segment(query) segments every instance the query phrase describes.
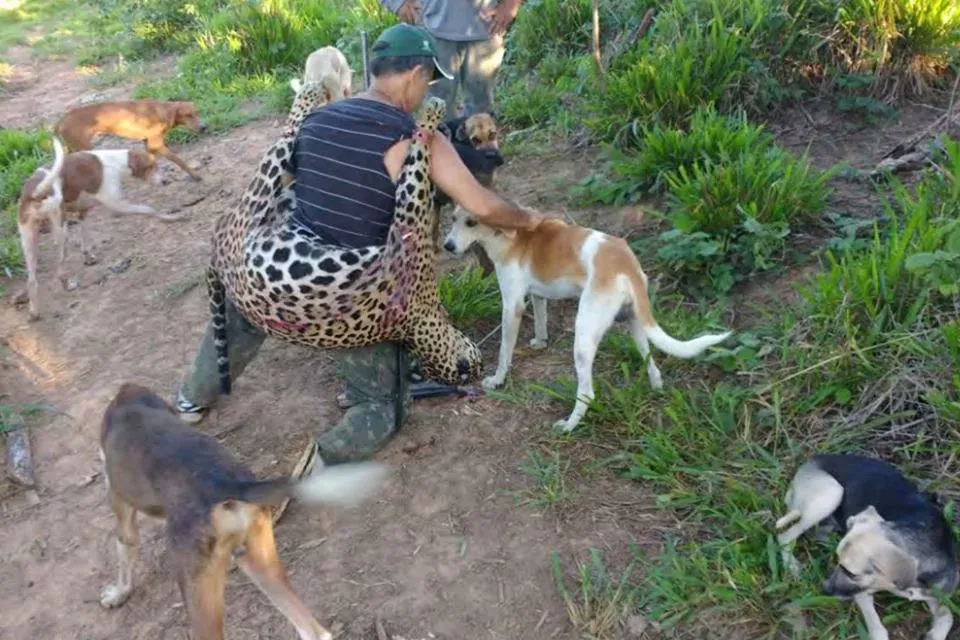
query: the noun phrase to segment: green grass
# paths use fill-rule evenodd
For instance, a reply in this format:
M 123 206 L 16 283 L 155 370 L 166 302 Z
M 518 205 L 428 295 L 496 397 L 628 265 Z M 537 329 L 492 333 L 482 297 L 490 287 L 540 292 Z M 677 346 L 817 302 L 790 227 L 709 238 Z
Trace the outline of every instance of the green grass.
M 511 496 L 516 504 L 528 506 L 541 511 L 561 508 L 572 496 L 572 491 L 568 488 L 566 479 L 571 470 L 571 462 L 564 459 L 558 451 L 550 451 L 544 454 L 535 451 L 528 454 L 527 460 L 520 466 L 520 471 L 529 478 L 531 485 L 526 488 L 512 492 Z
M 458 325 L 474 323 L 479 320 L 488 320 L 500 318 L 501 306 L 499 289 L 494 275 L 484 277 L 480 267 L 471 267 L 461 271 L 444 273 L 439 280 L 438 291 L 440 300 L 453 323 Z
M 23 265 L 23 258 L 16 223 L 16 206 L 23 183 L 38 167 L 52 159 L 52 145 L 49 134 L 46 130 L 24 131 L 3 128 L 0 132 L 0 217 L 0 271 L 9 276 L 20 271 Z

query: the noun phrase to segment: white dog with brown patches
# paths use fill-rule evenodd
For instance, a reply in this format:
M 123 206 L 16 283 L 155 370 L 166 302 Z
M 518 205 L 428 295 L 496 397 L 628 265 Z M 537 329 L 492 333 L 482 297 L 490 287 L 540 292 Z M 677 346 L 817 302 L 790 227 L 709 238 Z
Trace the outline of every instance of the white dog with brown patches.
M 575 327 L 574 360 L 578 383 L 576 404 L 571 414 L 553 425 L 565 432 L 573 431 L 585 414 L 594 396 L 592 367 L 601 338 L 616 320 L 629 318 L 632 334 L 640 353 L 647 361 L 647 370 L 651 387 L 662 388 L 661 374 L 650 353 L 649 343 L 669 354 L 686 360 L 729 338 L 732 332 L 705 335 L 685 342 L 674 339 L 658 325 L 651 312 L 646 277 L 636 257 L 623 239 L 554 219 L 545 220 L 533 231 L 506 231 L 484 226 L 459 207 L 454 211 L 452 227 L 442 247 L 460 257 L 474 243 L 480 244 L 494 263 L 502 299 L 502 329 L 497 371 L 482 381 L 483 388 L 492 389 L 503 384 L 510 367 L 527 294 L 532 296 L 534 316 L 534 337 L 530 344 L 535 348 L 544 348 L 547 342 L 546 300 L 580 298 Z

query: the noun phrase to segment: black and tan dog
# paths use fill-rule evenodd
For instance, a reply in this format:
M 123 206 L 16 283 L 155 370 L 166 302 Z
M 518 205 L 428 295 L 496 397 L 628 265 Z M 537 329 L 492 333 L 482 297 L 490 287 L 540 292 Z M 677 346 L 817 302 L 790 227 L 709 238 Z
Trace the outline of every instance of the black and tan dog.
M 302 481 L 279 479 L 260 481 L 217 441 L 181 422 L 166 401 L 148 389 L 128 383 L 123 385 L 105 412 L 101 429 L 101 451 L 110 501 L 117 520 L 117 549 L 119 564 L 117 582 L 102 589 L 100 603 L 106 608 L 119 607 L 132 593 L 132 571 L 139 547 L 137 511 L 165 519 L 168 554 L 185 604 L 194 640 L 221 640 L 223 636 L 224 588 L 234 550 L 245 550 L 236 563 L 296 629 L 301 640 L 331 640 L 332 634 L 319 624 L 293 590 L 277 554 L 269 506 L 293 497 L 308 503 L 354 504 L 369 494 L 384 480 L 386 468 L 372 463 L 330 466 Z
M 504 164 L 504 160 L 499 151 L 499 132 L 493 113 L 479 113 L 469 116 L 462 116 L 448 120 L 441 125 L 440 131 L 449 138 L 462 161 L 482 186 L 492 189 L 495 170 Z M 471 249 L 478 261 L 484 275 L 491 275 L 495 267 L 481 246 L 476 246 Z M 442 207 L 452 203 L 451 199 L 438 188 L 435 194 L 435 204 L 438 213 L 434 230 L 434 241 L 439 244 L 439 212 Z
M 824 593 L 845 599 L 853 599 L 861 612 L 871 640 L 888 640 L 889 636 L 874 606 L 874 593 L 885 591 L 906 599 L 924 601 L 933 616 L 933 624 L 923 638 L 927 640 L 945 640 L 954 624 L 950 608 L 939 604 L 936 592 L 951 595 L 958 586 L 957 551 L 953 533 L 934 494 L 921 492 L 893 466 L 881 460 L 853 455 L 816 455 L 797 470 L 785 498 L 789 512 L 775 523 L 778 530 L 791 525 L 777 536 L 784 565 L 793 576 L 799 575 L 799 566 L 791 551 L 795 541 L 807 530 L 820 524 L 842 531 L 844 535 L 837 548 L 837 564 L 823 585 Z

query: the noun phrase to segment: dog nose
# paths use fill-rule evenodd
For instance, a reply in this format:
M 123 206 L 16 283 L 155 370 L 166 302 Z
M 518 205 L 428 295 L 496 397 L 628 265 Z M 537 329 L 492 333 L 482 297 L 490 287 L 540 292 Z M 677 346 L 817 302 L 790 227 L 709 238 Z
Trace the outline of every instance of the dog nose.
M 207 125 L 203 124 L 200 124 L 198 128 L 198 130 L 200 133 L 204 133 L 207 129 Z
M 444 244 L 443 246 L 444 250 L 445 250 L 451 253 L 454 253 L 455 249 L 455 245 L 452 240 L 447 240 Z

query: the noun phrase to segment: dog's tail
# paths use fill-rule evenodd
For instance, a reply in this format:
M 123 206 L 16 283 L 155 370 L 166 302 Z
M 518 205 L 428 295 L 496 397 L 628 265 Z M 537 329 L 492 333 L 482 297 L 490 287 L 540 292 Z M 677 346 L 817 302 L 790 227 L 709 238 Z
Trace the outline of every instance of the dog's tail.
M 775 528 L 777 530 L 781 529 L 797 520 L 802 516 L 802 512 L 798 509 L 793 509 L 776 521 Z
M 281 479 L 253 482 L 235 487 L 229 494 L 228 498 L 264 505 L 275 505 L 291 498 L 310 504 L 334 504 L 346 506 L 353 506 L 363 501 L 381 486 L 389 471 L 387 466 L 370 462 L 340 464 L 326 467 L 302 480 Z
M 53 142 L 55 157 L 52 168 L 34 190 L 30 197 L 34 198 L 38 198 L 45 195 L 51 188 L 55 180 L 58 179 L 64 162 L 65 155 L 63 146 L 58 137 L 54 136 L 52 140 Z
M 680 341 L 667 334 L 658 324 L 653 315 L 648 295 L 648 285 L 646 277 L 638 268 L 636 272 L 628 276 L 632 297 L 634 317 L 633 321 L 635 330 L 642 331 L 657 348 L 672 356 L 684 359 L 689 359 L 697 356 L 711 346 L 721 343 L 731 335 L 732 331 L 719 334 L 709 334 L 686 341 Z
M 220 388 L 220 392 L 224 395 L 231 395 L 231 382 L 227 332 L 226 327 L 226 290 L 214 266 L 210 264 L 206 271 L 206 279 L 210 309 Z

